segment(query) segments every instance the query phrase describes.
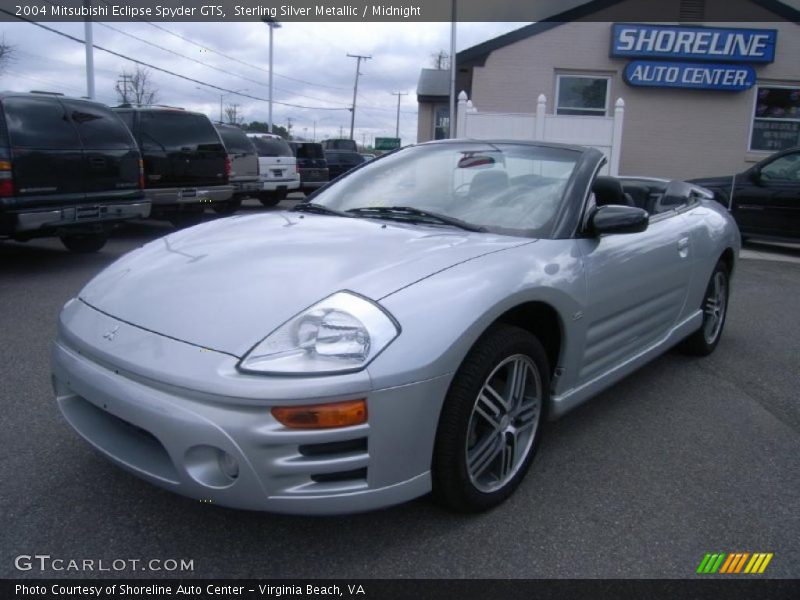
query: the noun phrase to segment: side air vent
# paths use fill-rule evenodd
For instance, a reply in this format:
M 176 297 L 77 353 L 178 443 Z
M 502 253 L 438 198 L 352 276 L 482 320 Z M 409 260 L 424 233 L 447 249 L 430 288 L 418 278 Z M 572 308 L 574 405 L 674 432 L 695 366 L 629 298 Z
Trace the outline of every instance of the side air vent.
M 317 456 L 367 452 L 367 437 L 350 440 L 324 443 L 300 445 L 299 450 L 300 454 L 307 456 Z
M 329 473 L 324 473 L 311 475 L 312 481 L 319 483 L 338 482 L 358 480 L 366 480 L 367 474 L 367 469 L 365 468 Z

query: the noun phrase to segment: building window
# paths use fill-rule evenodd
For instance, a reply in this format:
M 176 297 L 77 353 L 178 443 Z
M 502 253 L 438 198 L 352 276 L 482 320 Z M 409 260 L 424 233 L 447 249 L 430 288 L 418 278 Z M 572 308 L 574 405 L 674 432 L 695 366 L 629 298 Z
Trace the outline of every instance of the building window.
M 610 81 L 608 77 L 565 75 L 557 75 L 557 95 L 556 114 L 563 115 L 603 116 L 607 114 Z
M 434 140 L 449 139 L 449 106 L 445 105 L 435 107 L 434 118 Z
M 750 150 L 776 152 L 796 146 L 800 146 L 800 87 L 763 86 L 757 88 L 750 146 Z

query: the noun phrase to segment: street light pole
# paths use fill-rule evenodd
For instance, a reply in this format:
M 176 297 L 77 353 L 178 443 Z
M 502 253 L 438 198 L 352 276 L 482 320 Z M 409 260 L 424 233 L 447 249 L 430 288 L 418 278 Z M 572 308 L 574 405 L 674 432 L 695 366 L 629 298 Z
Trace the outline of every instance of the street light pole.
M 86 68 L 87 90 L 87 95 L 89 99 L 95 99 L 95 82 L 94 73 L 93 50 L 93 33 L 91 17 L 87 16 L 84 23 L 85 35 L 85 58 Z M 83 4 L 86 9 L 87 15 L 90 14 L 91 0 L 84 0 Z
M 273 116 L 272 112 L 273 102 L 273 29 L 282 27 L 280 23 L 268 17 L 261 19 L 269 26 L 269 72 L 268 95 L 268 129 L 271 134 L 273 131 Z
M 356 105 L 357 92 L 359 75 L 360 75 L 360 66 L 361 60 L 368 60 L 372 58 L 371 55 L 353 55 L 348 53 L 347 56 L 357 59 L 353 98 L 351 113 L 350 139 L 353 139 L 354 133 L 354 128 Z
M 455 130 L 454 126 L 456 118 L 455 110 L 456 104 L 456 11 L 456 0 L 451 0 L 451 28 L 450 51 L 450 87 L 448 138 L 455 138 Z

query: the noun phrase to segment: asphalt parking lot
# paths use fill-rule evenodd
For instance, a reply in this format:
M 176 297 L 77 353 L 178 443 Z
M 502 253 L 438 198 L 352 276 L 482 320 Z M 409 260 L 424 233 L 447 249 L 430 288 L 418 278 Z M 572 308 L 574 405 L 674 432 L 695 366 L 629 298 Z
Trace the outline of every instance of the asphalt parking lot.
M 130 249 L 172 230 L 165 224 L 146 222 L 127 225 L 96 255 L 71 255 L 55 240 L 0 244 L 0 388 L 2 392 L 2 451 L 0 455 L 0 577 L 111 576 L 392 578 L 397 577 L 691 577 L 706 552 L 774 552 L 766 576 L 800 577 L 800 319 L 796 313 L 800 289 L 800 252 L 792 248 L 773 249 L 760 245 L 748 248 L 755 254 L 739 262 L 725 334 L 714 356 L 693 360 L 672 351 L 548 428 L 528 477 L 508 503 L 485 515 L 465 516 L 447 513 L 425 498 L 394 508 L 355 516 L 305 518 L 235 511 L 199 503 L 161 490 L 131 476 L 100 457 L 64 423 L 54 403 L 49 381 L 48 350 L 59 309 L 99 270 Z M 106 573 L 16 571 L 13 558 L 21 554 L 45 554 L 66 559 L 192 559 L 192 572 L 127 571 Z M 260 210 L 250 202 L 245 210 Z

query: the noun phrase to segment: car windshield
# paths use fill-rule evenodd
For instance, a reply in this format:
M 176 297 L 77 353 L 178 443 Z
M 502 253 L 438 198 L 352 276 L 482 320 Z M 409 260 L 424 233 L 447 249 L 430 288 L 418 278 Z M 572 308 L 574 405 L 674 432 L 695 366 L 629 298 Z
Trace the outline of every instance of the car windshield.
M 566 187 L 580 157 L 579 150 L 510 143 L 457 143 L 429 144 L 410 147 L 369 163 L 317 194 L 311 201 L 333 210 L 367 218 L 384 218 L 398 220 L 415 220 L 412 208 L 460 222 L 478 230 L 533 237 L 549 237 L 563 200 Z M 402 206 L 405 210 L 385 210 Z M 383 210 L 357 210 L 366 208 Z

